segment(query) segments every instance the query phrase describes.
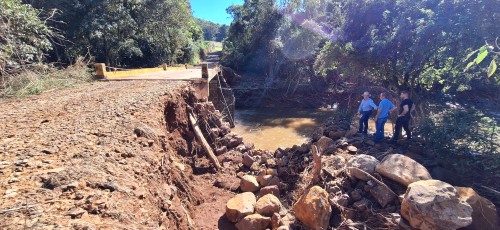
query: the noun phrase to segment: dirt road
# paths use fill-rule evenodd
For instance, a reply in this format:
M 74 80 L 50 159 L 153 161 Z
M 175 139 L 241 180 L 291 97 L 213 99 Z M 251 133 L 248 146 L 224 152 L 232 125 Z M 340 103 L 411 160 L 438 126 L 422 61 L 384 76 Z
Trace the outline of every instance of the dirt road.
M 169 155 L 162 139 L 176 137 L 167 131 L 163 111 L 166 102 L 178 100 L 180 104 L 189 90 L 189 82 L 141 81 L 124 81 L 120 82 L 99 82 L 88 85 L 21 99 L 3 99 L 0 103 L 0 229 L 20 229 L 24 228 L 45 229 L 96 229 L 166 229 L 185 228 L 190 225 L 185 218 L 189 205 L 183 205 L 181 198 L 196 203 L 200 198 L 180 190 L 190 190 L 189 186 L 183 187 L 188 177 L 179 172 L 182 165 L 175 155 Z M 166 163 L 177 166 L 175 170 L 165 167 Z M 189 195 L 176 196 L 181 193 Z

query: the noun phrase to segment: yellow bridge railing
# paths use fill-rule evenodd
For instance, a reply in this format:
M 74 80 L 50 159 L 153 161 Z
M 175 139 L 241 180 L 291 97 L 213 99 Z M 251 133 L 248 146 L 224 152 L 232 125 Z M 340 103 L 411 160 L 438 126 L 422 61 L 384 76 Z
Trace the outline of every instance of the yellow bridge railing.
M 103 63 L 97 63 L 93 66 L 95 67 L 96 75 L 97 77 L 101 77 L 107 79 L 115 79 L 120 78 L 131 77 L 143 74 L 154 73 L 156 72 L 178 70 L 183 70 L 188 68 L 188 65 L 180 66 L 170 67 L 165 64 L 161 67 L 152 68 L 132 69 L 129 70 L 125 69 L 121 70 L 117 68 L 108 67 L 111 69 L 116 69 L 113 71 L 107 71 L 106 65 Z

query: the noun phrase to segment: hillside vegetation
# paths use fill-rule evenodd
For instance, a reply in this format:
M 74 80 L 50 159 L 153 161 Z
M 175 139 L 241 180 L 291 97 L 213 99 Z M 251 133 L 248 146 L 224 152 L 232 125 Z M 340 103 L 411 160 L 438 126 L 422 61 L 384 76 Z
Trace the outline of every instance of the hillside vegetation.
M 198 24 L 200 25 L 203 31 L 205 41 L 212 41 L 221 42 L 226 38 L 227 34 L 228 27 L 227 25 L 219 24 L 201 19 L 196 19 Z

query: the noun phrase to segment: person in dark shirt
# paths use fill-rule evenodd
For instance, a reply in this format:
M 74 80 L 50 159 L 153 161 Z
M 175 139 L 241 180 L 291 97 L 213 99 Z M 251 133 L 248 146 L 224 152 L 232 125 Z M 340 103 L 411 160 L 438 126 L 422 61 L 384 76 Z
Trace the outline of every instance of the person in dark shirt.
M 408 140 L 411 139 L 411 132 L 409 127 L 409 123 L 411 118 L 411 116 L 410 112 L 413 106 L 413 103 L 411 99 L 409 99 L 409 92 L 407 91 L 402 91 L 400 95 L 401 100 L 402 99 L 401 103 L 399 107 L 399 112 L 398 117 L 396 121 L 396 125 L 392 141 L 393 144 L 397 144 L 397 140 L 398 140 L 401 133 L 402 127 L 405 130 L 407 137 Z

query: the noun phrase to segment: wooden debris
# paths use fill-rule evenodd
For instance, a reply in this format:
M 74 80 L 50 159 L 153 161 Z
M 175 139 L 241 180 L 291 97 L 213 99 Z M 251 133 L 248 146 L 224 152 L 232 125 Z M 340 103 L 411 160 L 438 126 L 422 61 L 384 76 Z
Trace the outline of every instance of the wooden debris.
M 197 123 L 197 121 L 195 117 L 191 112 L 189 115 L 189 119 L 192 126 L 195 132 L 195 135 L 199 142 L 200 141 L 203 147 L 207 153 L 207 155 L 212 162 L 215 166 L 216 169 L 219 170 L 222 168 L 212 149 L 204 137 L 200 128 Z

